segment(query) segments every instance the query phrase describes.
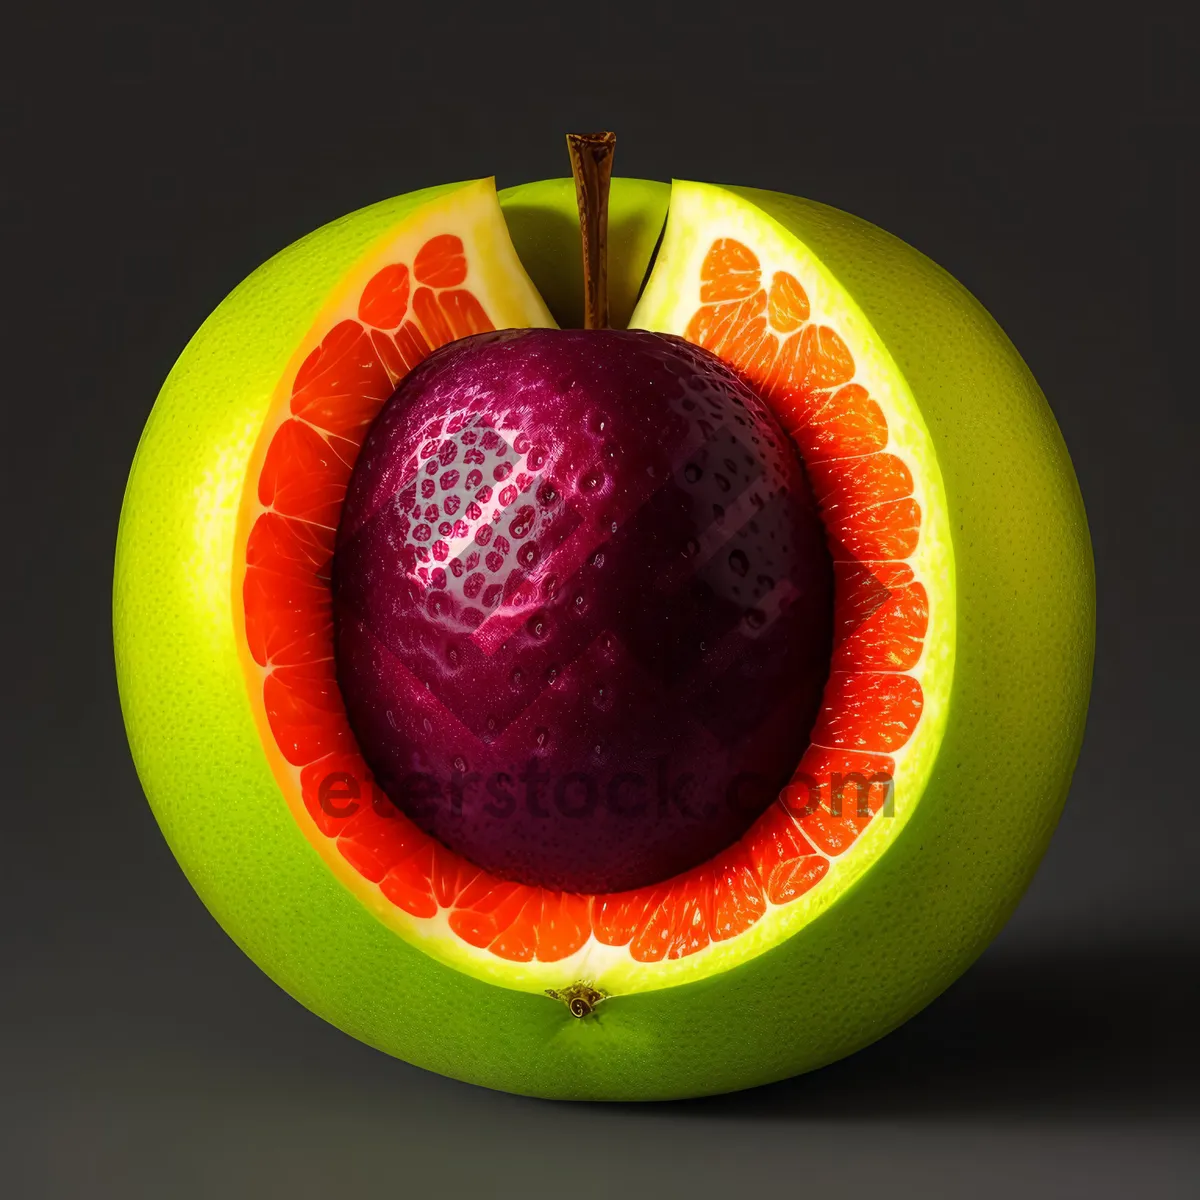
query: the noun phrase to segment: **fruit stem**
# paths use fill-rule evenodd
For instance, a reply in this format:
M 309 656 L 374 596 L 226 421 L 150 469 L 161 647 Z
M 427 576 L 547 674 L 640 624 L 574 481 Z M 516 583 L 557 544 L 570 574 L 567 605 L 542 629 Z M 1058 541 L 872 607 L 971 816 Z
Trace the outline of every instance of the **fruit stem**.
M 612 131 L 586 134 L 567 134 L 567 141 L 575 184 L 581 232 L 584 288 L 584 329 L 602 329 L 608 327 L 607 262 L 607 239 L 608 207 L 612 162 L 615 146 L 615 135 Z

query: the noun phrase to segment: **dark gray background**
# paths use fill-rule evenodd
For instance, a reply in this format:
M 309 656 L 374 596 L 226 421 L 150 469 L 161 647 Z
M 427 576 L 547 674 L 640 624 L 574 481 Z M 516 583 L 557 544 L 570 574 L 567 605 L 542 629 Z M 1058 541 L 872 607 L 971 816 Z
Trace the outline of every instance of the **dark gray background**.
M 960 5 L 937 12 L 897 4 L 882 18 L 859 5 L 747 4 L 610 7 L 492 5 L 483 16 L 445 1 L 303 15 L 193 12 L 178 21 L 117 5 L 98 17 L 45 5 L 3 34 L 3 387 L 8 576 L 0 1083 L 8 1195 L 169 1196 L 458 1194 L 582 1197 L 815 1191 L 827 1195 L 1192 1195 L 1200 1191 L 1195 768 L 1197 556 L 1195 357 L 1200 196 L 1196 39 L 1180 7 L 1141 2 L 1110 23 L 1079 5 Z M 387 194 L 495 171 L 502 184 L 565 173 L 564 130 L 615 127 L 619 173 L 740 182 L 812 196 L 867 217 L 923 249 L 971 287 L 1011 335 L 1043 385 L 1071 448 L 1090 513 L 1100 582 L 1099 654 L 1087 742 L 1065 817 L 1036 882 L 1005 933 L 961 983 L 903 1029 L 842 1065 L 742 1096 L 643 1108 L 547 1104 L 486 1093 L 393 1062 L 324 1025 L 275 988 L 224 936 L 183 881 L 145 806 L 124 742 L 111 665 L 108 590 L 123 478 L 158 386 L 194 328 L 247 271 L 308 229 Z

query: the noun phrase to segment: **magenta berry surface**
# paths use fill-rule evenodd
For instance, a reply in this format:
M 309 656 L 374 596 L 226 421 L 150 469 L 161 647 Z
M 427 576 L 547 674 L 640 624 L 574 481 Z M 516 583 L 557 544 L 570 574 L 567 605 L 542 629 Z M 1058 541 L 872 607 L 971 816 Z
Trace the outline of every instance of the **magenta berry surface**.
M 333 583 L 338 679 L 361 750 L 385 791 L 423 829 L 472 862 L 502 877 L 573 891 L 612 892 L 665 879 L 730 845 L 769 803 L 803 754 L 829 667 L 833 575 L 820 521 L 797 452 L 766 406 L 717 358 L 670 336 L 632 331 L 526 330 L 481 335 L 441 348 L 406 378 L 370 430 L 353 474 L 338 534 Z

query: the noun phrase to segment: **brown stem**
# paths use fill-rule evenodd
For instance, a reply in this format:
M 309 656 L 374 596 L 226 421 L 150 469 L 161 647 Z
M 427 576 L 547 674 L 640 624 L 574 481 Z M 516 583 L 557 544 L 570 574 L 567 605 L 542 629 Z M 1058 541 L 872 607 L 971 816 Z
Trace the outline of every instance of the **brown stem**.
M 607 246 L 608 204 L 615 136 L 611 131 L 588 134 L 567 134 L 567 140 L 575 183 L 581 231 L 584 287 L 584 329 L 602 329 L 608 327 Z

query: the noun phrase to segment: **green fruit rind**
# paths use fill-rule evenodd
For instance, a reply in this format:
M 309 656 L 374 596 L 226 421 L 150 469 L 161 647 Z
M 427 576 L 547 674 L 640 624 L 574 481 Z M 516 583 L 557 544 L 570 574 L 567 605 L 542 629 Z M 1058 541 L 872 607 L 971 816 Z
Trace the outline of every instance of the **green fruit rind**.
M 423 1067 L 490 1087 L 561 1099 L 659 1099 L 721 1092 L 778 1079 L 829 1062 L 881 1036 L 930 1001 L 976 957 L 1010 913 L 1040 858 L 1061 808 L 1082 735 L 1092 660 L 1094 597 L 1091 552 L 1080 496 L 1059 431 L 1037 385 L 1004 334 L 965 289 L 912 248 L 862 221 L 823 206 L 770 193 L 730 188 L 804 243 L 850 293 L 904 374 L 935 446 L 947 500 L 957 582 L 956 660 L 944 735 L 922 801 L 888 849 L 830 908 L 774 949 L 723 973 L 667 989 L 613 996 L 583 1021 L 549 998 L 482 982 L 426 956 L 376 919 L 331 873 L 290 816 L 258 739 L 233 639 L 231 554 L 241 483 L 271 391 L 328 291 L 379 235 L 418 206 L 452 189 L 442 187 L 391 200 L 333 222 L 282 252 L 235 289 L 196 334 L 167 379 L 139 445 L 122 513 L 114 588 L 114 628 L 121 699 L 138 772 L 167 841 L 203 902 L 244 951 L 301 1003 L 355 1037 Z M 561 212 L 562 180 L 522 188 L 521 206 Z

